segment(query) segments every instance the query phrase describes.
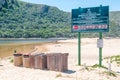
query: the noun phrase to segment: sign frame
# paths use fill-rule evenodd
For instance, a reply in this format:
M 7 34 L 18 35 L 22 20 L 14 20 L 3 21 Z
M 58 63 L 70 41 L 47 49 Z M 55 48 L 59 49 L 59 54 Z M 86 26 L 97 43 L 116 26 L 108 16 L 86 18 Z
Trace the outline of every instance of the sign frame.
M 95 7 L 81 8 L 80 7 L 77 9 L 72 9 L 72 10 L 71 19 L 72 17 L 71 24 L 71 32 L 109 32 L 109 6 L 104 6 L 100 5 L 99 7 Z M 78 26 L 78 29 L 74 29 L 74 26 Z

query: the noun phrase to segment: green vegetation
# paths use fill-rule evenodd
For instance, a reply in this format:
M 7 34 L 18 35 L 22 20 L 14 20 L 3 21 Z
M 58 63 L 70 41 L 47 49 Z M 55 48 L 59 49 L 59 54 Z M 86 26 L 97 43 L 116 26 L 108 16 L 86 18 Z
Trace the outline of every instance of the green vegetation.
M 96 64 L 90 67 L 94 68 L 98 68 L 99 66 L 100 65 Z M 102 65 L 101 68 L 108 69 L 108 68 Z
M 85 70 L 89 71 L 93 71 L 94 69 L 89 66 L 85 67 L 84 67 L 79 70 L 81 71 L 85 71 Z
M 116 62 L 119 67 L 120 65 L 120 55 L 116 55 L 116 56 L 107 57 L 104 59 L 110 59 L 111 64 L 112 62 Z
M 99 68 L 108 69 L 107 67 L 103 66 L 99 67 L 99 64 L 95 64 L 91 66 L 87 66 L 81 65 L 84 67 L 79 70 L 81 71 L 85 71 L 83 70 L 91 71 L 95 69 L 95 68 Z
M 61 37 L 77 37 L 77 33 L 71 33 L 71 15 L 69 12 L 65 12 L 55 7 L 47 6 L 49 5 L 36 4 L 28 3 L 16 0 L 3 0 L 1 1 L 0 2 L 1 4 L 0 9 L 0 38 L 45 38 L 56 37 L 54 38 Z M 108 33 L 104 33 L 104 36 L 111 37 L 120 37 L 120 24 L 119 26 L 120 17 L 119 19 L 120 12 L 110 12 L 110 32 Z M 99 35 L 96 33 L 88 33 L 90 34 L 84 33 L 86 34 L 82 34 L 82 37 L 96 37 Z
M 120 25 L 119 21 L 120 23 L 120 16 L 119 18 L 120 14 L 120 11 L 113 11 L 115 12 L 110 12 L 110 20 L 116 22 L 114 23 L 118 23 Z
M 13 57 L 9 57 L 8 60 L 9 58 L 9 62 L 13 63 L 14 62 Z
M 62 75 L 63 74 L 59 73 L 55 76 L 58 77 L 62 77 Z
M 81 71 L 85 71 L 83 70 L 91 71 L 96 70 L 96 68 L 101 68 L 105 70 L 102 71 L 98 73 L 101 74 L 102 74 L 110 76 L 117 77 L 117 73 L 111 70 L 110 72 L 106 66 L 102 66 L 100 67 L 98 66 L 100 65 L 96 64 L 92 66 L 85 66 L 87 67 L 82 66 L 84 67 L 79 70 Z
M 13 4 L 13 8 L 9 7 L 7 7 L 7 8 L 3 6 L 0 12 L 0 37 L 7 38 L 26 38 L 37 37 L 41 38 L 56 37 L 69 37 L 73 34 L 70 34 L 70 13 L 64 12 L 55 7 L 51 7 L 46 5 L 42 5 L 27 3 L 21 1 L 17 1 L 19 6 L 16 5 L 16 3 L 11 3 L 9 0 L 7 0 L 8 5 L 12 5 Z M 12 0 L 15 1 L 17 0 Z
M 105 74 L 110 76 L 117 77 L 117 74 L 115 72 L 111 71 L 112 72 L 105 71 L 101 74 Z

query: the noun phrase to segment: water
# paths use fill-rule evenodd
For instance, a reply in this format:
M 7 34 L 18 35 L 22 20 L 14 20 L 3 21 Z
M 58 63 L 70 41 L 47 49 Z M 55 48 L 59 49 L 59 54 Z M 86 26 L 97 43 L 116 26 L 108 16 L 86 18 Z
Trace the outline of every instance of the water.
M 64 40 L 62 39 L 0 39 L 0 58 L 3 58 L 8 56 L 12 56 L 14 51 L 15 50 L 16 50 L 21 53 L 22 52 L 28 53 L 29 52 L 33 51 L 33 47 L 36 45 L 39 45 L 40 47 L 41 43 L 53 42 L 57 42 L 59 40 Z
M 45 42 L 55 42 L 59 40 L 64 40 L 62 39 L 0 39 L 0 45 L 2 45 L 14 43 L 32 43 Z

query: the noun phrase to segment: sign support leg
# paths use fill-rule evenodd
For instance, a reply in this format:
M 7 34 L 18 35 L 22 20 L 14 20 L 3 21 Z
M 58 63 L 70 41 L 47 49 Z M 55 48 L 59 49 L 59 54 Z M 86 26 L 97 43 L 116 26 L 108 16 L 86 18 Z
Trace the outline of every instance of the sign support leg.
M 78 32 L 78 65 L 81 65 L 81 34 L 82 33 Z
M 102 65 L 102 48 L 99 48 L 99 67 L 103 66 Z M 99 39 L 102 39 L 102 32 L 100 32 L 99 35 Z

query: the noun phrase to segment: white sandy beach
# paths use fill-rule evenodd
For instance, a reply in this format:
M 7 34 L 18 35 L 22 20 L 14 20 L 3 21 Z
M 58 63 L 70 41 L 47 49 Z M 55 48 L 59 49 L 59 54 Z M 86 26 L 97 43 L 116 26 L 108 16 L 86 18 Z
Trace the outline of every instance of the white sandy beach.
M 106 69 L 99 68 L 92 70 L 89 71 L 85 70 L 83 66 L 77 66 L 78 60 L 78 43 L 77 39 L 70 39 L 66 40 L 61 40 L 57 42 L 59 43 L 53 43 L 41 45 L 47 49 L 48 50 L 44 52 L 47 53 L 69 53 L 68 60 L 68 71 L 64 73 L 62 72 L 48 71 L 46 70 L 32 69 L 20 67 L 15 67 L 12 62 L 11 64 L 8 59 L 2 59 L 0 62 L 0 80 L 120 80 L 120 73 L 116 73 L 117 77 L 113 77 L 105 74 L 103 73 L 107 71 Z M 81 61 L 82 65 L 86 64 L 86 66 L 91 66 L 95 64 L 99 64 L 99 50 L 97 47 L 97 38 L 84 38 L 80 41 L 82 42 L 81 47 Z M 108 57 L 114 55 L 120 55 L 120 39 L 104 39 L 103 54 L 103 58 Z M 120 67 L 119 67 L 114 63 L 111 64 L 111 69 L 115 72 L 120 72 Z M 36 47 L 37 47 L 39 52 L 43 52 L 45 50 L 40 49 L 38 49 L 42 47 L 37 45 Z M 103 60 L 103 65 L 107 67 L 108 67 L 108 62 L 107 64 L 105 60 Z

